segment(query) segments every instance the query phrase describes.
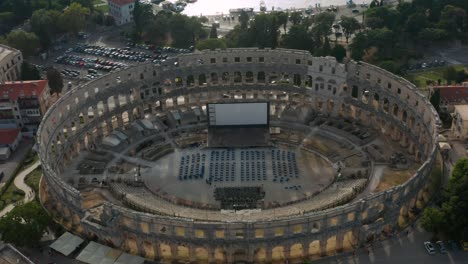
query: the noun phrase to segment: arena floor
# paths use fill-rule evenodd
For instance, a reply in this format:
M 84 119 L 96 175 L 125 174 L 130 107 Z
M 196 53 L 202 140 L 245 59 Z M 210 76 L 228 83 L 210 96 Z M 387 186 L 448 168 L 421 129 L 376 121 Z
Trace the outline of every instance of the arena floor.
M 278 203 L 282 204 L 316 194 L 333 182 L 335 171 L 330 162 L 318 155 L 304 150 L 300 150 L 283 147 L 271 147 L 273 148 L 227 149 L 202 149 L 194 148 L 179 149 L 157 160 L 152 168 L 142 169 L 141 174 L 146 186 L 153 192 L 163 194 L 170 194 L 178 198 L 208 205 L 218 205 L 213 195 L 215 187 L 243 187 L 248 186 L 263 187 L 265 194 L 264 202 L 267 204 Z

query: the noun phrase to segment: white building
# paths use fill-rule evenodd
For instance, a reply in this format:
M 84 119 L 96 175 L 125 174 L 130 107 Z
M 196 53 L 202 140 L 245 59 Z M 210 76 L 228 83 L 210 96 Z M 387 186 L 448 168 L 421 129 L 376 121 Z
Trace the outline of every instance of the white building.
M 109 13 L 113 16 L 117 25 L 120 25 L 132 22 L 133 20 L 133 13 L 135 2 L 135 0 L 108 0 L 109 9 Z
M 468 139 L 468 104 L 466 105 L 455 105 L 455 110 L 453 114 L 453 118 L 451 130 L 452 130 L 452 134 L 455 138 L 460 139 Z
M 0 83 L 4 83 L 8 81 L 17 81 L 20 77 L 21 67 L 23 59 L 22 55 L 20 51 L 4 45 L 0 45 Z

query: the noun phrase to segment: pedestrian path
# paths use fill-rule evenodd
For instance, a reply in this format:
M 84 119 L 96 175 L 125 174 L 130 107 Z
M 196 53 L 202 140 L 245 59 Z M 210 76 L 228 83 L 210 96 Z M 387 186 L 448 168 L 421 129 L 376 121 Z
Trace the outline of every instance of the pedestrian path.
M 20 202 L 25 203 L 32 201 L 34 199 L 35 195 L 34 191 L 27 185 L 24 181 L 27 175 L 28 175 L 40 165 L 40 161 L 36 161 L 36 162 L 26 169 L 22 171 L 15 177 L 14 181 L 14 185 L 25 193 L 25 198 Z M 18 203 L 13 203 L 8 205 L 1 211 L 0 212 L 0 217 L 2 217 L 12 210 L 19 203 L 17 202 Z

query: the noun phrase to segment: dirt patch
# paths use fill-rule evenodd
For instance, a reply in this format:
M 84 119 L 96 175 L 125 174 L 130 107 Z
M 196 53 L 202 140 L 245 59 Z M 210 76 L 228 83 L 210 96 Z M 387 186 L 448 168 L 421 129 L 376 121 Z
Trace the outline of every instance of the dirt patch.
M 401 184 L 407 181 L 411 178 L 412 175 L 414 175 L 415 171 L 414 169 L 402 170 L 403 171 L 398 170 L 394 170 L 387 167 L 384 171 L 381 179 L 380 182 L 374 191 L 375 192 L 380 192 L 390 188 Z

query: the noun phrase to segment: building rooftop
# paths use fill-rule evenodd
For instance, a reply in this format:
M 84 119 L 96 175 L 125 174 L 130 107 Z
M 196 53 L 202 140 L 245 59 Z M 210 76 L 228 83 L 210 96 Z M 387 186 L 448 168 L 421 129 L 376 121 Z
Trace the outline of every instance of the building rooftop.
M 4 58 L 13 53 L 18 53 L 19 51 L 13 48 L 3 45 L 0 44 L 0 60 L 1 62 Z
M 468 121 L 468 104 L 463 104 L 465 105 L 454 105 L 456 112 L 458 112 L 462 120 L 467 121 Z
M 7 99 L 16 100 L 20 97 L 27 97 L 38 96 L 42 94 L 46 87 L 48 82 L 47 80 L 38 80 L 34 81 L 25 81 L 7 82 L 4 84 L 0 84 L 0 99 L 9 98 Z
M 18 128 L 12 128 L 10 129 L 0 129 L 0 145 L 7 145 L 11 144 L 15 141 L 18 136 L 19 132 L 20 134 L 20 129 Z
M 136 1 L 134 0 L 109 0 L 109 2 L 111 2 L 117 5 L 121 6 L 133 3 Z
M 468 83 L 462 83 L 464 84 L 457 85 L 435 86 L 434 85 L 434 89 L 439 89 L 440 91 L 441 98 L 442 102 L 449 103 L 449 104 L 454 103 L 461 103 L 468 102 Z

